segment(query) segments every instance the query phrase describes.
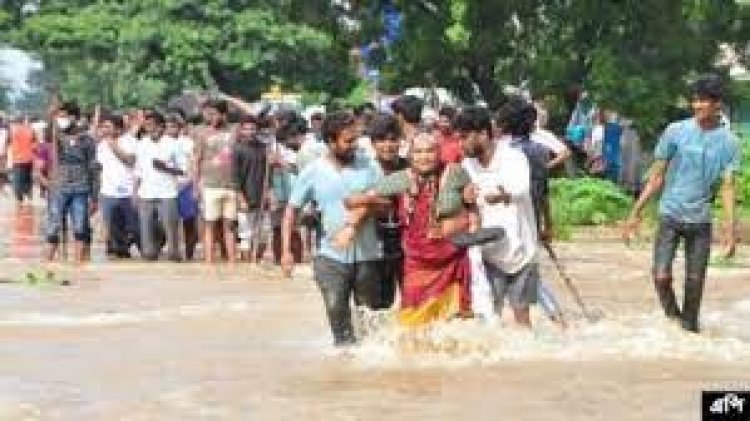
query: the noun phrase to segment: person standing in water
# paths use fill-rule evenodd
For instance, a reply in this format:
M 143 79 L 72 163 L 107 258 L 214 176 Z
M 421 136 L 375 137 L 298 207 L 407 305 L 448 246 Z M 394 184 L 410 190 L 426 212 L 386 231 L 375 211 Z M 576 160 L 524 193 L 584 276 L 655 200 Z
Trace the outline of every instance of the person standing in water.
M 401 225 L 397 207 L 397 200 L 392 200 L 392 206 L 384 207 L 376 214 L 378 234 L 383 246 L 383 259 L 381 268 L 382 288 L 383 295 L 380 305 L 382 309 L 390 308 L 394 302 L 398 285 L 402 285 L 404 254 L 402 244 Z M 369 124 L 368 132 L 375 154 L 375 159 L 380 170 L 381 178 L 409 168 L 409 161 L 398 155 L 402 133 L 397 119 L 390 114 L 382 113 L 376 115 Z
M 209 100 L 202 107 L 207 126 L 198 133 L 199 140 L 195 145 L 193 160 L 193 182 L 202 201 L 204 223 L 203 242 L 205 262 L 212 265 L 215 261 L 215 251 L 214 247 L 217 237 L 222 238 L 227 252 L 227 259 L 231 264 L 236 262 L 236 250 L 235 227 L 237 216 L 237 196 L 233 183 L 232 163 L 233 137 L 227 123 L 228 103 L 223 100 Z
M 86 248 L 91 237 L 90 216 L 97 211 L 97 197 L 99 193 L 99 166 L 96 160 L 96 145 L 94 139 L 73 123 L 80 117 L 80 108 L 75 103 L 67 102 L 58 109 L 52 109 L 52 124 L 56 125 L 53 140 L 53 167 L 48 177 L 40 177 L 39 182 L 50 190 L 50 194 L 47 215 L 46 239 L 48 244 L 46 256 L 48 261 L 54 260 L 63 237 L 66 218 L 70 217 L 74 240 L 74 262 L 79 264 L 86 260 Z
M 643 210 L 651 197 L 662 191 L 659 207 L 659 224 L 654 247 L 653 264 L 653 280 L 658 297 L 667 318 L 678 320 L 686 331 L 699 333 L 699 313 L 711 248 L 712 230 L 712 205 L 716 188 L 720 188 L 724 215 L 723 244 L 727 258 L 735 253 L 736 241 L 734 226 L 735 220 L 735 174 L 739 169 L 740 153 L 738 140 L 721 121 L 721 109 L 724 92 L 722 82 L 715 76 L 704 76 L 694 83 L 692 93 L 693 118 L 671 123 L 663 133 L 656 147 L 648 181 L 624 226 L 623 237 L 627 242 L 635 234 L 642 219 Z M 672 284 L 672 266 L 680 241 L 684 241 L 686 267 L 683 306 L 678 306 Z
M 461 134 L 465 155 L 463 166 L 477 189 L 477 201 L 483 225 L 487 227 L 501 227 L 505 233 L 504 239 L 481 246 L 481 255 L 493 297 L 494 310 L 499 317 L 506 298 L 513 310 L 516 323 L 523 326 L 531 326 L 530 307 L 538 301 L 539 276 L 537 259 L 538 243 L 537 225 L 532 192 L 533 180 L 529 161 L 523 151 L 511 143 L 493 139 L 491 118 L 486 109 L 471 107 L 462 111 L 455 124 Z M 531 105 L 511 101 L 499 112 L 502 116 L 502 129 L 515 138 L 522 137 L 528 140 L 536 116 Z M 474 283 L 482 285 L 477 278 Z
M 380 268 L 382 256 L 381 247 L 376 234 L 375 220 L 369 217 L 350 246 L 343 250 L 333 246 L 333 234 L 347 226 L 344 199 L 354 193 L 362 192 L 372 187 L 378 179 L 378 169 L 373 160 L 357 153 L 357 140 L 359 136 L 359 128 L 353 115 L 345 112 L 337 112 L 327 115 L 322 126 L 323 138 L 328 147 L 328 152 L 305 168 L 296 180 L 289 199 L 282 225 L 282 269 L 290 276 L 296 259 L 292 251 L 292 235 L 295 230 L 297 218 L 304 206 L 312 201 L 317 203 L 321 212 L 324 235 L 313 265 L 314 276 L 322 295 L 334 341 L 334 346 L 347 346 L 357 342 L 353 327 L 350 300 L 354 299 L 355 304 L 373 308 L 372 303 L 380 299 Z

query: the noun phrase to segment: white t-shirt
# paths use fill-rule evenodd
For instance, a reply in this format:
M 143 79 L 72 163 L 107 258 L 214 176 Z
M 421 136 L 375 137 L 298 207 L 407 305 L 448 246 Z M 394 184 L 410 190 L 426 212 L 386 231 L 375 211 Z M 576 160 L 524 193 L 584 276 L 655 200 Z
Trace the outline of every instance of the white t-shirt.
M 538 238 L 535 217 L 530 191 L 530 169 L 527 159 L 523 153 L 504 142 L 498 142 L 496 151 L 488 167 L 483 167 L 476 158 L 465 158 L 462 164 L 477 189 L 480 215 L 483 227 L 503 227 L 507 233 L 502 241 L 482 246 L 483 259 L 506 273 L 512 274 L 516 273 L 536 258 Z M 489 204 L 484 199 L 487 195 L 497 193 L 498 185 L 511 195 L 511 202 L 507 206 L 503 203 Z
M 598 124 L 593 127 L 590 140 L 586 148 L 590 155 L 594 157 L 598 157 L 602 155 L 602 149 L 604 137 L 604 125 Z
M 178 183 L 181 185 L 186 185 L 190 179 L 189 172 L 191 171 L 194 148 L 195 147 L 194 142 L 191 138 L 185 136 L 181 136 L 177 138 L 169 138 L 165 136 L 163 140 L 175 143 L 177 167 L 185 172 L 186 176 L 178 177 Z
M 37 141 L 38 142 L 42 142 L 44 140 L 45 136 L 45 132 L 47 127 L 47 123 L 44 121 L 37 121 L 32 123 L 31 124 L 32 130 L 34 131 Z
M 567 146 L 556 136 L 551 132 L 545 129 L 538 129 L 532 133 L 530 137 L 531 141 L 538 143 L 544 146 L 551 151 L 556 155 L 559 155 L 567 150 Z
M 157 142 L 152 141 L 149 137 L 144 137 L 138 144 L 136 151 L 136 166 L 135 173 L 140 181 L 140 186 L 138 192 L 138 196 L 143 199 L 171 199 L 177 197 L 177 177 L 155 169 L 153 165 L 153 159 L 161 160 L 171 167 L 179 167 L 177 143 L 174 139 L 164 138 Z
M 8 129 L 3 127 L 0 127 L 0 156 L 5 155 L 7 151 L 8 140 L 9 134 Z
M 126 198 L 132 196 L 134 187 L 134 177 L 132 168 L 128 166 L 119 159 L 112 150 L 107 141 L 100 141 L 97 146 L 96 157 L 97 161 L 101 166 L 101 188 L 100 192 L 102 196 L 114 198 Z M 135 154 L 137 145 L 137 140 L 129 135 L 126 135 L 118 139 L 118 146 L 125 154 Z
M 316 136 L 312 133 L 308 133 L 301 145 L 300 149 L 297 155 L 297 161 L 299 168 L 300 173 L 306 166 L 325 154 L 328 150 L 326 144 L 318 140 Z

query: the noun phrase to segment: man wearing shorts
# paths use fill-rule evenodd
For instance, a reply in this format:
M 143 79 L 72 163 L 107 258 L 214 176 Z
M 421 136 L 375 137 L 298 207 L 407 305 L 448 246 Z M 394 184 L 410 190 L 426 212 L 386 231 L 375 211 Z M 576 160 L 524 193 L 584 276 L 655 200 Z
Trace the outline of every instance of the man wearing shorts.
M 227 103 L 221 100 L 217 101 L 211 100 L 205 104 L 203 110 L 208 126 L 202 133 L 200 141 L 196 146 L 195 163 L 196 186 L 200 186 L 205 224 L 204 229 L 204 246 L 206 263 L 213 263 L 215 259 L 214 246 L 216 230 L 221 230 L 227 252 L 228 261 L 233 264 L 236 260 L 236 248 L 235 227 L 237 219 L 237 197 L 232 170 L 233 138 L 227 127 L 226 119 L 227 111 Z
M 500 317 L 504 301 L 508 301 L 514 313 L 516 323 L 523 326 L 530 326 L 530 306 L 537 302 L 538 282 L 538 266 L 536 258 L 538 240 L 535 215 L 531 195 L 531 172 L 528 161 L 524 153 L 504 142 L 493 139 L 489 113 L 484 109 L 471 108 L 463 110 L 461 120 L 475 123 L 470 126 L 462 123 L 458 124 L 466 157 L 462 163 L 477 188 L 477 200 L 483 226 L 504 228 L 505 236 L 502 240 L 482 246 L 481 253 L 485 266 L 485 270 L 493 295 L 495 313 Z M 507 125 L 504 129 L 514 136 L 524 131 L 528 135 L 532 126 L 521 124 L 522 119 L 506 119 Z M 474 130 L 481 127 L 485 130 Z

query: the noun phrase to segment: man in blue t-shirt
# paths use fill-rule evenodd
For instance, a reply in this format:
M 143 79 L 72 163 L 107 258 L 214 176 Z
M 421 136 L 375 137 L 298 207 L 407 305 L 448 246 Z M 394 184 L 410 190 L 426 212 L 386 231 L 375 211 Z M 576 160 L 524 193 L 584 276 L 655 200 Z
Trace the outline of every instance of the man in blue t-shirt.
M 379 177 L 379 170 L 373 160 L 357 153 L 357 141 L 360 131 L 353 115 L 343 112 L 329 114 L 323 122 L 322 135 L 328 149 L 327 153 L 308 165 L 298 176 L 291 193 L 283 222 L 283 240 L 282 267 L 287 275 L 291 274 L 294 264 L 291 248 L 291 237 L 299 211 L 307 204 L 315 200 L 321 213 L 323 232 L 322 241 L 313 265 L 314 277 L 321 291 L 336 346 L 346 346 L 356 342 L 352 324 L 350 301 L 353 296 L 356 305 L 363 305 L 373 308 L 381 295 L 381 280 L 379 267 L 382 257 L 382 246 L 377 236 L 374 218 L 370 218 L 358 229 L 355 240 L 348 248 L 340 249 L 334 243 L 334 236 L 341 230 L 348 227 L 344 199 L 353 194 L 365 192 L 374 186 Z
M 652 196 L 662 191 L 659 207 L 660 221 L 654 249 L 654 277 L 656 292 L 667 317 L 680 320 L 684 330 L 698 333 L 699 329 L 699 313 L 711 245 L 711 208 L 716 188 L 720 186 L 725 219 L 723 240 L 727 257 L 731 257 L 735 253 L 736 239 L 734 230 L 735 174 L 739 169 L 740 156 L 738 140 L 721 121 L 720 114 L 724 94 L 721 80 L 712 76 L 706 76 L 698 80 L 693 87 L 692 107 L 694 114 L 692 118 L 670 124 L 665 130 L 656 147 L 649 179 L 624 228 L 623 236 L 626 241 L 636 232 L 644 207 Z M 685 242 L 686 275 L 683 308 L 678 307 L 672 285 L 672 265 L 680 240 Z

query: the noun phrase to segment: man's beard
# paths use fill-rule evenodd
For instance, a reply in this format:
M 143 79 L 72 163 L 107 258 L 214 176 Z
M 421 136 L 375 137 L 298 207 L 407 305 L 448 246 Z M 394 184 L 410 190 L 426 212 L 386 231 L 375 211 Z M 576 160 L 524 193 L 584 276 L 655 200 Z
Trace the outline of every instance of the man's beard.
M 482 156 L 485 150 L 481 147 L 474 147 L 469 150 L 465 151 L 465 155 L 468 157 L 473 158 L 478 158 Z
M 356 155 L 355 152 L 347 152 L 343 153 L 334 153 L 334 158 L 335 156 L 336 160 L 343 164 L 348 164 L 354 161 Z
M 237 141 L 241 143 L 249 143 L 247 144 L 261 143 L 256 135 L 246 135 L 238 134 L 237 137 Z

